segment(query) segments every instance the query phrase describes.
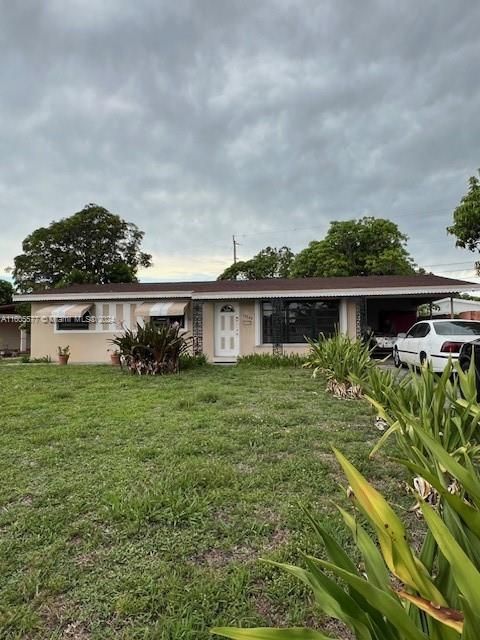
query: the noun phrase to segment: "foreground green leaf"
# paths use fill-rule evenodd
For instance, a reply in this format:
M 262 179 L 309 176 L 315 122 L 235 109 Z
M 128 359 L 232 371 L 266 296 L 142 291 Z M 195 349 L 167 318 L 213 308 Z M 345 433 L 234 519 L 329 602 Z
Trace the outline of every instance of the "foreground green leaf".
M 452 535 L 438 514 L 430 507 L 422 502 L 421 507 L 425 520 L 437 543 L 442 553 L 448 562 L 450 566 L 454 579 L 460 591 L 470 607 L 474 611 L 480 611 L 480 573 L 473 564 Z
M 395 626 L 402 634 L 402 640 L 427 640 L 427 636 L 418 629 L 408 615 L 405 609 L 397 598 L 390 592 L 378 588 L 366 580 L 339 568 L 331 563 L 314 558 L 310 558 L 314 562 L 338 576 L 364 596 L 366 600 Z

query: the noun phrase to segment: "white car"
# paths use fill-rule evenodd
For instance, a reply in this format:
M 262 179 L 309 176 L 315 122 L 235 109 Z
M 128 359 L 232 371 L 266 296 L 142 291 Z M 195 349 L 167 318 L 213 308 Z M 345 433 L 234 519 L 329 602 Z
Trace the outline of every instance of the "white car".
M 400 367 L 403 363 L 416 366 L 423 364 L 426 360 L 430 361 L 435 372 L 442 372 L 449 358 L 457 361 L 462 344 L 480 339 L 480 321 L 474 321 L 455 319 L 444 319 L 440 320 L 427 320 L 418 322 L 405 334 L 399 334 L 393 347 L 393 358 L 395 366 Z

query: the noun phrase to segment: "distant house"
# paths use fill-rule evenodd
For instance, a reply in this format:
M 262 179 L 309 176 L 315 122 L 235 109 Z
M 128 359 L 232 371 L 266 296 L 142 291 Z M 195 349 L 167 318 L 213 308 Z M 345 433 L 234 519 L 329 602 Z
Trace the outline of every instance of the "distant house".
M 433 302 L 432 307 L 432 316 L 446 318 L 452 315 L 464 318 L 465 319 L 480 319 L 480 301 L 458 298 L 452 298 L 447 297 Z
M 21 338 L 20 325 L 21 319 L 19 315 L 15 313 L 15 304 L 9 305 L 0 305 L 0 355 L 5 353 L 9 354 L 19 352 L 21 348 Z
M 176 322 L 192 337 L 195 352 L 204 353 L 211 362 L 232 362 L 242 355 L 267 352 L 303 353 L 308 349 L 307 338 L 317 338 L 320 333 L 331 334 L 337 329 L 355 338 L 368 328 L 380 334 L 393 335 L 406 330 L 415 322 L 417 306 L 432 302 L 440 297 L 480 289 L 480 285 L 432 275 L 379 276 L 196 282 L 113 284 L 103 285 L 74 285 L 70 287 L 14 296 L 14 301 L 32 303 L 31 347 L 32 357 L 49 356 L 55 360 L 58 346 L 70 346 L 72 362 L 108 362 L 111 348 L 110 339 L 124 330 L 150 321 L 158 325 Z

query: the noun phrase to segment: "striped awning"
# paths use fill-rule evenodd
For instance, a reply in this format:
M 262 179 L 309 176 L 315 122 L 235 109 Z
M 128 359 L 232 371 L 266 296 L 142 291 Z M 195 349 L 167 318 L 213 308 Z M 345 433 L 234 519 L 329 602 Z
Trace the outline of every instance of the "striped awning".
M 37 311 L 35 315 L 43 317 L 64 318 L 82 318 L 91 308 L 93 303 L 80 303 L 76 304 L 70 304 L 47 306 Z
M 135 308 L 135 315 L 143 317 L 156 317 L 179 316 L 183 316 L 187 305 L 189 301 L 164 301 L 162 302 L 146 302 L 139 305 Z

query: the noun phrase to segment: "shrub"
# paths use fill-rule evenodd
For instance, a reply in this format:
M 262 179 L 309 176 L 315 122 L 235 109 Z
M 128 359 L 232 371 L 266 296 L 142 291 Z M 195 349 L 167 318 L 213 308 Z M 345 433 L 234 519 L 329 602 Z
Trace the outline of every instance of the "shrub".
M 29 363 L 33 364 L 40 363 L 51 363 L 51 357 L 47 355 L 47 356 L 40 357 L 36 358 L 31 358 L 31 357 L 27 355 L 23 355 L 20 360 L 21 363 Z
M 366 396 L 388 428 L 371 453 L 372 457 L 385 444 L 388 438 L 395 437 L 397 451 L 401 457 L 397 460 L 412 473 L 413 493 L 436 505 L 452 534 L 469 558 L 480 557 L 480 548 L 472 547 L 468 535 L 450 507 L 450 494 L 456 494 L 453 500 L 470 501 L 470 496 L 463 483 L 459 483 L 455 471 L 459 463 L 469 470 L 477 463 L 480 452 L 478 430 L 480 419 L 480 408 L 476 400 L 476 374 L 473 362 L 467 372 L 463 372 L 458 364 L 450 361 L 440 377 L 428 366 L 422 368 L 418 376 L 413 370 L 400 380 L 389 372 L 372 370 L 364 382 Z M 430 562 L 442 565 L 443 560 L 429 533 L 424 543 L 426 548 L 431 548 Z M 420 501 L 412 508 L 420 515 Z
M 195 369 L 207 365 L 208 363 L 207 357 L 203 354 L 192 355 L 187 353 L 180 355 L 179 362 L 179 370 L 186 370 Z
M 476 458 L 479 452 L 478 441 L 478 427 L 480 420 L 480 408 L 476 399 L 475 367 L 472 361 L 468 372 L 463 372 L 458 364 L 449 360 L 441 377 L 432 371 L 431 366 L 422 367 L 419 374 L 412 370 L 401 379 L 390 372 L 373 369 L 368 371 L 362 382 L 365 396 L 389 427 L 373 450 L 372 455 L 383 446 L 388 438 L 395 435 L 397 444 L 402 454 L 414 462 L 419 463 L 429 460 L 433 467 L 435 463 L 418 434 L 422 431 L 428 434 L 441 444 L 445 450 L 456 458 Z
M 143 326 L 138 324 L 135 330 L 126 329 L 122 336 L 118 336 L 109 341 L 120 351 L 122 364 L 126 365 L 131 372 L 141 375 L 157 375 L 178 372 L 180 364 L 180 358 L 188 354 L 190 342 L 181 335 L 178 327 L 167 325 L 157 328 L 150 323 Z
M 313 369 L 314 378 L 320 373 L 327 377 L 327 390 L 337 397 L 344 398 L 353 398 L 362 396 L 362 389 L 361 382 L 375 365 L 371 357 L 372 349 L 362 342 L 351 338 L 338 332 L 335 336 L 327 338 L 322 334 L 317 341 L 309 340 L 310 352 L 305 366 Z
M 237 361 L 237 365 L 269 368 L 286 367 L 302 367 L 307 361 L 307 357 L 299 354 L 283 354 L 264 353 L 260 354 L 252 354 L 240 357 Z
M 480 626 L 479 604 L 480 596 L 480 480 L 477 472 L 454 461 L 442 447 L 428 436 L 425 446 L 432 445 L 469 496 L 468 503 L 443 488 L 454 523 L 461 525 L 474 556 L 469 556 L 436 510 L 422 501 L 420 506 L 428 528 L 426 542 L 419 556 L 408 541 L 407 530 L 392 508 L 379 492 L 336 450 L 336 456 L 348 480 L 353 501 L 375 533 L 379 547 L 359 521 L 343 509 L 339 510 L 352 535 L 362 559 L 362 567 L 357 567 L 344 550 L 314 518 L 310 518 L 328 557 L 327 561 L 305 555 L 305 567 L 273 563 L 303 582 L 312 590 L 317 605 L 325 614 L 343 622 L 359 640 L 453 640 L 457 638 L 476 640 Z M 279 639 L 291 640 L 298 639 L 324 640 L 327 636 L 312 629 L 245 629 L 217 628 L 212 631 L 227 638 L 256 640 Z

